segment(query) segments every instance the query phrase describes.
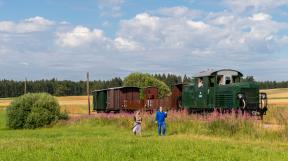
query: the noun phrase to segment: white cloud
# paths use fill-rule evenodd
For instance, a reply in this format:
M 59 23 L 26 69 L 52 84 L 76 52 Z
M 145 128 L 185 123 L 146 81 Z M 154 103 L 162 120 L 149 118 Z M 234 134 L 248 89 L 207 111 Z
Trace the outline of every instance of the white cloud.
M 54 25 L 54 22 L 50 20 L 48 20 L 42 17 L 37 16 L 35 17 L 29 18 L 24 20 L 17 23 L 12 21 L 0 21 L 0 32 L 21 33 L 25 33 L 34 32 L 43 31 Z
M 184 74 L 190 74 L 208 68 L 233 68 L 243 70 L 244 73 L 253 69 L 264 69 L 263 63 L 271 65 L 275 62 L 280 62 L 273 67 L 277 69 L 288 69 L 284 62 L 278 60 L 284 57 L 280 54 L 287 50 L 288 40 L 288 27 L 287 23 L 276 21 L 273 14 L 263 11 L 241 14 L 228 10 L 216 12 L 202 13 L 200 18 L 189 14 L 194 10 L 184 7 L 176 7 L 161 9 L 155 12 L 149 12 L 139 13 L 128 19 L 120 21 L 119 27 L 115 31 L 115 36 L 106 36 L 105 29 L 93 29 L 82 25 L 74 26 L 68 22 L 63 23 L 39 18 L 31 18 L 19 22 L 5 21 L 0 22 L 0 30 L 5 33 L 0 33 L 0 63 L 7 65 L 1 65 L 0 72 L 4 74 L 15 71 L 21 71 L 20 75 L 25 73 L 23 66 L 33 74 L 37 73 L 45 78 L 49 71 L 51 76 L 69 79 L 74 76 L 74 79 L 82 78 L 82 74 L 87 71 L 93 71 L 98 76 L 104 79 L 116 76 L 124 76 L 130 72 L 136 71 L 145 72 L 170 72 Z M 26 37 L 19 38 L 19 33 L 15 38 L 13 33 L 20 29 L 22 23 L 36 24 L 44 29 L 29 27 L 29 31 L 44 31 L 40 33 L 32 33 L 22 34 Z M 28 31 L 24 26 L 21 31 Z M 273 71 L 265 75 L 274 74 Z M 52 25 L 52 30 L 47 30 Z M 72 77 L 64 77 L 68 75 Z
M 226 11 L 221 12 L 207 13 L 201 20 L 195 19 L 192 17 L 178 17 L 173 14 L 170 16 L 156 16 L 146 13 L 141 13 L 130 19 L 121 22 L 120 28 L 118 35 L 133 42 L 137 42 L 143 48 L 153 53 L 159 51 L 159 54 L 155 55 L 151 54 L 151 57 L 157 57 L 162 58 L 166 56 L 170 58 L 176 56 L 181 56 L 178 54 L 188 55 L 195 57 L 208 57 L 217 60 L 221 57 L 225 56 L 227 62 L 236 60 L 241 54 L 241 61 L 250 61 L 254 57 L 260 57 L 264 54 L 274 54 L 281 50 L 286 45 L 282 45 L 285 40 L 282 35 L 277 34 L 284 29 L 288 30 L 288 25 L 285 23 L 274 21 L 272 17 L 269 14 L 262 12 L 255 13 L 247 16 L 240 15 Z M 176 14 L 183 14 L 190 11 L 180 7 L 178 12 Z M 167 51 L 173 51 L 174 49 L 178 50 L 172 55 L 167 56 Z M 147 57 L 149 53 L 150 52 L 146 52 Z M 175 7 L 170 10 L 174 11 Z
M 194 9 L 189 9 L 188 7 L 182 6 L 176 6 L 174 7 L 164 7 L 159 9 L 156 13 L 158 13 L 162 16 L 175 17 L 193 17 L 191 18 L 199 17 L 203 16 L 204 13 L 202 11 Z
M 114 41 L 115 41 L 116 48 L 120 50 L 129 51 L 137 50 L 141 50 L 141 47 L 135 42 L 133 42 L 121 37 L 116 37 Z
M 257 21 L 261 21 L 270 20 L 271 18 L 271 16 L 267 14 L 263 13 L 259 13 L 255 14 L 251 17 L 249 17 L 250 20 Z
M 191 19 L 187 18 L 169 17 L 152 16 L 147 13 L 142 13 L 137 15 L 133 18 L 129 20 L 121 21 L 121 27 L 118 33 L 121 37 L 128 39 L 132 41 L 137 42 L 143 47 L 148 50 L 163 49 L 169 49 L 178 48 L 176 49 L 196 48 L 201 47 L 209 45 L 210 40 L 205 38 L 203 34 L 212 35 L 212 29 L 209 28 L 209 25 L 202 21 L 195 21 Z
M 181 6 L 177 6 L 175 7 L 165 8 L 161 8 L 159 12 L 165 15 L 172 16 L 186 16 L 189 11 L 190 11 L 187 7 Z
M 57 36 L 58 37 L 56 41 L 58 45 L 65 47 L 77 47 L 82 45 L 86 45 L 93 42 L 94 41 L 101 41 L 105 39 L 105 38 L 103 35 L 103 31 L 98 29 L 91 30 L 88 28 L 81 26 L 76 26 L 72 31 L 63 33 L 58 33 Z
M 156 29 L 157 27 L 157 25 L 159 18 L 155 16 L 150 16 L 150 15 L 146 13 L 144 13 L 136 15 L 134 19 L 131 20 L 131 22 L 134 22 L 138 24 L 136 25 L 139 25 L 153 29 Z
M 131 51 L 140 50 L 142 49 L 137 42 L 126 39 L 120 36 L 115 38 L 114 40 L 110 38 L 104 36 L 104 34 L 102 30 L 98 29 L 94 29 L 92 30 L 86 27 L 82 26 L 76 26 L 71 30 L 67 32 L 58 32 L 57 35 L 56 44 L 61 47 L 74 48 L 78 47 L 86 49 L 91 49 L 96 48 L 99 50 L 106 50 L 106 52 L 109 50 L 116 51 L 114 50 L 123 51 Z
M 188 19 L 187 24 L 194 29 L 201 30 L 203 30 L 207 28 L 209 26 L 207 25 L 201 21 L 197 21 L 199 22 L 195 21 L 189 20 Z
M 29 66 L 30 64 L 26 62 L 20 62 L 21 65 L 25 66 Z
M 99 4 L 98 8 L 99 8 L 101 12 L 101 16 L 108 17 L 120 17 L 122 14 L 121 9 L 122 11 L 122 6 L 124 2 L 124 0 L 97 0 L 98 4 Z
M 264 11 L 268 11 L 276 8 L 283 5 L 288 4 L 288 0 L 252 0 L 224 0 L 227 5 L 230 6 L 233 12 L 241 12 L 249 10 L 253 10 L 255 12 Z

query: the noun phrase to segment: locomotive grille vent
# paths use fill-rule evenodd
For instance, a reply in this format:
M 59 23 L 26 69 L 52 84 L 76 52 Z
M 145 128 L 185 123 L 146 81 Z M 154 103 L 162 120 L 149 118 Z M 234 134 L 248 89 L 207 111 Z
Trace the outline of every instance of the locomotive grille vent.
M 216 93 L 216 106 L 219 107 L 232 107 L 233 103 L 233 94 L 229 92 L 230 93 L 226 92 L 228 93 Z
M 241 92 L 244 93 L 248 102 L 248 108 L 254 108 L 258 107 L 259 101 L 258 90 L 256 89 L 251 88 L 249 89 L 242 89 Z

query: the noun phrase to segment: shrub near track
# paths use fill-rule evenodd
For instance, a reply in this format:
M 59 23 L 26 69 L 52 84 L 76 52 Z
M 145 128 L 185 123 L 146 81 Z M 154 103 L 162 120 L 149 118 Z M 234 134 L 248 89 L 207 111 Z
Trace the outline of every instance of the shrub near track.
M 13 129 L 30 128 L 34 129 L 35 128 L 42 127 L 60 119 L 63 119 L 68 118 L 68 115 L 60 112 L 60 107 L 58 101 L 52 96 L 46 93 L 29 93 L 14 99 L 8 107 L 7 110 L 7 125 L 8 127 Z

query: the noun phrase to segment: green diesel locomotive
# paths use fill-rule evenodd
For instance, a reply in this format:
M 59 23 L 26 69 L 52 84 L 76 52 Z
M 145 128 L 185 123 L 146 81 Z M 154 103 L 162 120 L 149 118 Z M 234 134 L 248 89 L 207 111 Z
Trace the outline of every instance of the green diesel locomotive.
M 256 83 L 252 82 L 241 82 L 242 73 L 238 71 L 229 69 L 223 69 L 215 71 L 213 70 L 204 71 L 194 75 L 194 81 L 190 84 L 183 86 L 181 102 L 181 106 L 188 109 L 188 111 L 192 112 L 203 111 L 214 111 L 215 109 L 219 111 L 224 111 L 241 110 L 242 113 L 247 112 L 254 115 L 258 115 L 262 116 L 266 114 L 267 108 L 267 97 L 266 93 L 259 93 L 259 87 Z

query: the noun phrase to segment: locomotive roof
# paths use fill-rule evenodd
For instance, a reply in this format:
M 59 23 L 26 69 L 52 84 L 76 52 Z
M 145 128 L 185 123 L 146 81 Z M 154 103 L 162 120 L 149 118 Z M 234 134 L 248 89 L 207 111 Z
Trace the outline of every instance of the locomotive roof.
M 200 72 L 194 75 L 193 77 L 197 78 L 201 77 L 210 76 L 216 75 L 218 72 L 223 71 L 232 71 L 237 72 L 239 76 L 243 76 L 244 75 L 240 72 L 236 70 L 228 69 L 222 69 L 220 70 L 209 70 Z

